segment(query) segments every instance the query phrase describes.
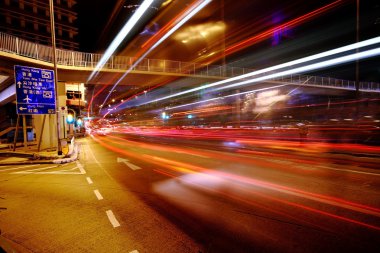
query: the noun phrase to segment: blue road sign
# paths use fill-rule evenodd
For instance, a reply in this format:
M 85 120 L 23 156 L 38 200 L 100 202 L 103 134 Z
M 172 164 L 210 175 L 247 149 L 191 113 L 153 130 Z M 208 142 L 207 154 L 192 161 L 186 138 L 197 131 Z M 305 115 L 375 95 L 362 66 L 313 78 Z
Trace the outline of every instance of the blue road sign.
M 56 110 L 55 97 L 54 72 L 53 70 L 44 69 L 15 65 L 14 68 L 15 72 L 16 92 L 16 98 L 17 114 L 54 114 Z

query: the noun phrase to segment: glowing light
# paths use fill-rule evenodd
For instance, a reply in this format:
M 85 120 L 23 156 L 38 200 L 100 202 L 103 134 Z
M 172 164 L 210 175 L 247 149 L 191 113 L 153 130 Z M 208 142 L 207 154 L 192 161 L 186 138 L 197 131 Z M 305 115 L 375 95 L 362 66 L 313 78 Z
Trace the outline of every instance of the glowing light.
M 241 79 L 255 76 L 269 72 L 292 66 L 303 63 L 319 59 L 325 57 L 348 51 L 380 43 L 380 36 L 368 40 L 356 43 L 338 48 L 306 57 L 295 60 L 263 69 L 256 71 L 251 72 L 246 74 L 234 77 L 224 80 L 190 89 L 185 91 L 180 92 L 159 98 L 147 102 L 143 104 L 146 104 L 156 102 L 171 98 L 190 93 L 204 89 L 212 87 L 221 85 L 226 83 L 235 81 Z M 375 55 L 374 53 L 373 55 L 361 56 L 363 57 L 367 57 Z M 296 71 L 291 71 L 294 73 L 299 73 Z M 346 58 L 347 62 L 350 60 Z M 336 61 L 335 64 L 339 64 Z M 320 66 L 321 69 L 324 66 Z M 276 76 L 270 77 L 272 78 Z M 306 71 L 307 69 L 303 70 Z
M 286 76 L 298 73 L 302 73 L 305 72 L 319 69 L 344 63 L 365 58 L 376 56 L 380 54 L 380 48 L 374 48 L 376 49 L 369 50 L 362 52 L 349 55 L 336 58 L 316 63 L 296 68 L 280 72 L 249 80 L 225 86 L 218 89 L 217 90 L 225 89 L 244 85 L 267 80 L 274 79 L 279 77 Z
M 167 108 L 167 110 L 170 110 L 179 108 L 183 107 L 197 104 L 201 103 L 205 103 L 208 102 L 222 99 L 235 96 L 239 96 L 243 94 L 246 94 L 258 91 L 266 90 L 280 87 L 285 86 L 287 85 L 285 84 L 283 85 L 281 85 L 269 87 L 258 89 L 248 91 L 234 94 L 230 95 L 227 95 L 222 97 L 218 97 L 210 99 L 194 102 L 192 103 L 184 104 L 172 107 Z
M 66 120 L 66 121 L 68 124 L 72 124 L 74 122 L 74 118 L 72 114 L 68 114 Z
M 226 26 L 223 22 L 219 21 L 219 22 L 208 23 L 190 26 L 180 32 L 179 32 L 173 37 L 177 40 L 182 42 L 183 43 L 188 43 L 194 41 L 207 39 L 208 38 L 217 35 L 221 33 L 225 30 Z
M 185 12 L 184 14 L 185 16 L 182 15 L 176 20 L 177 24 L 173 27 L 166 33 L 156 42 L 155 41 L 154 45 L 150 46 L 148 50 L 140 56 L 139 57 L 132 65 L 118 80 L 114 85 L 111 90 L 111 91 L 115 89 L 115 87 L 119 84 L 121 80 L 125 78 L 135 66 L 141 62 L 146 56 L 160 44 L 171 35 L 192 17 L 202 9 L 208 4 L 212 1 L 210 0 L 203 0 L 205 1 L 200 1 L 195 5 L 194 5 L 192 9 L 190 7 L 190 11 L 189 13 Z M 109 95 L 105 98 L 105 99 L 103 103 L 108 99 Z M 165 26 L 164 32 L 168 28 L 166 27 Z M 146 43 L 142 46 L 144 47 L 147 43 Z M 107 113 L 103 116 L 104 118 L 107 114 Z M 160 33 L 160 32 L 156 34 L 156 35 Z

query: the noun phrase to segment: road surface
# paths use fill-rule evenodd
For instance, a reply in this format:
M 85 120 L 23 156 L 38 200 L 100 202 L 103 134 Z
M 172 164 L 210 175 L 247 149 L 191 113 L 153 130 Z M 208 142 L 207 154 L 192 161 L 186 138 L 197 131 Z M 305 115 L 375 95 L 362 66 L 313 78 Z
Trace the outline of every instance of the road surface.
M 303 153 L 265 149 L 246 149 L 229 142 L 195 141 L 178 138 L 139 136 L 123 133 L 113 133 L 106 136 L 89 136 L 80 140 L 81 144 L 80 159 L 74 163 L 59 165 L 52 164 L 9 166 L 0 167 L 0 228 L 4 237 L 15 244 L 22 252 L 259 252 L 380 252 L 380 171 L 376 169 L 377 160 L 344 159 L 329 154 Z

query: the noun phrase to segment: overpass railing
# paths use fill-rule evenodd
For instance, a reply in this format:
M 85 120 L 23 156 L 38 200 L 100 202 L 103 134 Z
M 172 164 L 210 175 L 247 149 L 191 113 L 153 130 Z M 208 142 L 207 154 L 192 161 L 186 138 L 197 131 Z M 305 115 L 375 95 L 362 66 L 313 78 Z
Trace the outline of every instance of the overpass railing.
M 301 75 L 297 74 L 295 74 L 288 76 L 284 76 L 274 79 L 277 81 L 285 82 L 293 84 L 317 86 L 320 87 L 332 88 L 350 90 L 354 90 L 356 89 L 355 85 L 355 81 L 349 80 L 340 79 L 328 77 L 316 76 Z M 359 90 L 364 91 L 369 91 L 380 92 L 380 83 L 374 82 L 359 82 Z
M 143 58 L 132 70 L 140 71 L 159 72 L 165 73 L 193 75 L 209 77 L 219 77 L 224 78 L 237 76 L 251 72 L 252 69 L 228 66 L 211 65 L 195 63 L 156 59 L 151 59 Z M 47 62 L 53 62 L 52 47 L 35 43 L 7 34 L 0 32 L 0 51 L 7 52 Z M 337 88 L 342 89 L 355 90 L 355 81 L 345 80 L 328 77 L 312 76 L 294 74 L 272 79 L 275 81 L 280 81 L 298 85 L 310 85 L 331 88 Z M 73 51 L 62 49 L 56 49 L 57 63 L 61 65 L 77 67 L 87 67 L 94 68 L 104 54 L 89 53 Z M 110 69 L 126 70 L 130 68 L 137 59 L 136 57 L 120 56 L 112 56 L 105 64 L 103 68 Z M 373 82 L 359 82 L 359 90 L 364 91 L 373 91 L 380 92 L 380 84 Z
M 197 75 L 209 77 L 232 77 L 253 71 L 248 69 L 238 67 L 211 65 L 196 63 L 157 59 L 150 59 L 144 58 L 131 70 L 182 74 L 189 75 Z M 52 47 L 35 43 L 7 34 L 0 32 L 0 51 L 12 53 L 34 59 L 52 63 L 53 59 Z M 94 68 L 104 54 L 89 53 L 60 49 L 56 49 L 57 64 L 61 65 L 77 67 L 87 67 Z M 107 69 L 126 70 L 130 68 L 137 59 L 136 57 L 120 56 L 112 56 L 105 64 L 103 68 Z

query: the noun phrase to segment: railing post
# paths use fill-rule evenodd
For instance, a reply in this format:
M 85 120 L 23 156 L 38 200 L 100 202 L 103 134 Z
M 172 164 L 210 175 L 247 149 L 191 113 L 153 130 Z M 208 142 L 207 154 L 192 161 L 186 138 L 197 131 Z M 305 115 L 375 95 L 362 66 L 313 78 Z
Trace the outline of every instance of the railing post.
M 36 56 L 37 61 L 39 59 L 38 48 L 38 44 L 35 44 Z
M 72 66 L 75 66 L 74 53 L 72 50 Z
M 147 59 L 147 71 L 150 71 L 150 61 L 151 60 Z
M 19 40 L 16 36 L 16 53 L 19 54 Z
M 93 67 L 93 54 L 91 52 L 90 56 L 91 62 L 91 67 Z

